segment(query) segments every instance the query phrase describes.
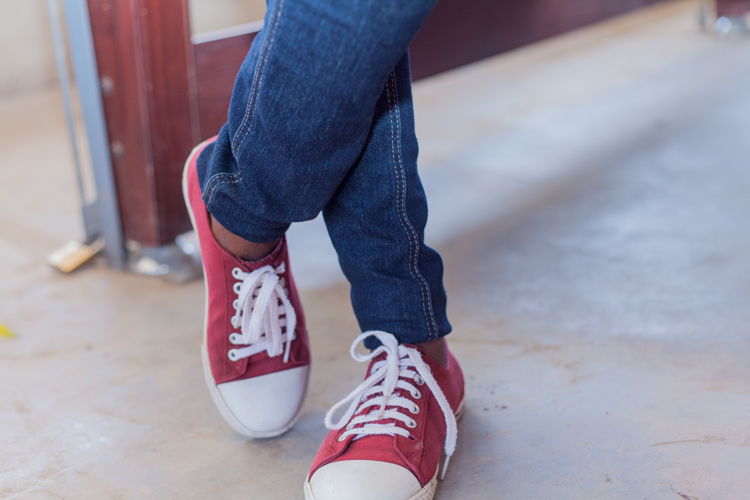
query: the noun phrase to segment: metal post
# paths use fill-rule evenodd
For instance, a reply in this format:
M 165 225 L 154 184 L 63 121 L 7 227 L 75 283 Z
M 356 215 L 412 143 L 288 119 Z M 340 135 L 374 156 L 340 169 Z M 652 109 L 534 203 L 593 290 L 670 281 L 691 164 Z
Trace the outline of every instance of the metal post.
M 48 0 L 48 6 L 57 72 L 63 99 L 65 115 L 73 158 L 85 235 L 84 244 L 92 244 L 99 236 L 98 208 L 95 199 L 91 201 L 91 196 L 87 195 L 86 185 L 78 142 L 78 134 L 74 117 L 71 79 L 66 56 L 65 41 L 62 29 L 62 23 L 58 0 Z
M 97 230 L 104 241 L 104 253 L 110 265 L 119 269 L 125 269 L 126 257 L 124 247 L 106 124 L 103 108 L 101 89 L 95 54 L 87 4 L 86 0 L 64 0 L 63 5 L 76 83 L 82 109 L 96 192 L 95 206 L 98 210 Z

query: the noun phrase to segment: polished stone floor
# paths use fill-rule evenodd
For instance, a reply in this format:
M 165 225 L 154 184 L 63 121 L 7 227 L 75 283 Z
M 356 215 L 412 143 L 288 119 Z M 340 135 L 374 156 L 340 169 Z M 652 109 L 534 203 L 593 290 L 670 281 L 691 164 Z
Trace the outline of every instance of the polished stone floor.
M 468 376 L 467 412 L 460 425 L 459 448 L 437 499 L 743 499 L 750 490 L 750 191 L 750 41 L 712 38 L 697 31 L 694 2 L 671 2 L 421 82 L 416 91 L 424 180 L 432 206 L 429 239 L 445 256 L 453 333 L 450 341 Z M 218 416 L 203 385 L 199 354 L 203 284 L 175 285 L 153 278 L 115 273 L 98 262 L 70 276 L 60 276 L 44 265 L 47 254 L 79 233 L 74 185 L 58 93 L 49 91 L 0 100 L 0 261 L 0 319 L 16 336 L 0 339 L 0 498 L 24 498 L 224 498 L 301 499 L 301 483 L 323 434 L 322 415 L 363 372 L 346 353 L 356 329 L 341 276 L 320 220 L 300 225 L 291 233 L 291 248 L 306 248 L 294 258 L 312 333 L 314 364 L 310 393 L 299 425 L 280 439 L 249 442 L 233 434 Z

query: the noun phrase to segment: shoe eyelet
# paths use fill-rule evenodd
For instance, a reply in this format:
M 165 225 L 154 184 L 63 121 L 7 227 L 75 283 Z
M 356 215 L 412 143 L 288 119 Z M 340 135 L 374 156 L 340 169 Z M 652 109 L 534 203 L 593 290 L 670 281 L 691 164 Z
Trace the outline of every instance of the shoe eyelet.
M 419 406 L 415 404 L 413 408 L 413 409 L 408 410 L 413 414 L 416 415 L 420 413 L 420 408 Z
M 346 436 L 344 435 L 342 435 L 338 437 L 337 441 L 339 442 L 343 442 L 346 438 Z
M 238 357 L 238 355 L 235 349 L 230 349 L 227 354 L 229 359 L 232 361 L 237 361 Z
M 233 285 L 233 289 L 234 293 L 239 294 L 240 292 L 240 286 L 241 286 L 239 282 L 238 282 Z
M 417 427 L 417 423 L 414 419 L 410 419 L 406 424 L 407 427 L 412 428 L 412 429 Z
M 242 339 L 241 335 L 237 333 L 233 333 L 229 335 L 229 341 L 234 344 L 238 344 L 241 343 Z
M 412 397 L 416 399 L 420 399 L 422 398 L 422 394 L 421 391 L 417 390 L 416 390 L 412 392 L 411 393 Z
M 420 375 L 419 377 L 418 373 L 413 379 L 418 386 L 423 386 L 425 382 L 424 381 Z
M 235 267 L 236 268 L 233 268 L 231 272 L 233 277 L 237 278 L 239 279 L 241 271 L 239 268 Z

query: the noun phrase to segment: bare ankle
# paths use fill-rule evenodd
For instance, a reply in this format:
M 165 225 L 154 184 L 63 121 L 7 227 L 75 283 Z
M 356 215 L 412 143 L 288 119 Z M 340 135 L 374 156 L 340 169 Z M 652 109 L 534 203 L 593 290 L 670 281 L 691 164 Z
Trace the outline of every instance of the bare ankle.
M 439 338 L 437 339 L 417 344 L 421 349 L 425 355 L 437 362 L 443 367 L 447 366 L 447 344 L 444 338 Z
M 242 238 L 231 232 L 218 222 L 215 218 L 211 217 L 211 229 L 216 239 L 222 247 L 234 255 L 244 260 L 253 261 L 258 260 L 268 255 L 274 248 L 279 240 L 258 243 L 249 241 Z

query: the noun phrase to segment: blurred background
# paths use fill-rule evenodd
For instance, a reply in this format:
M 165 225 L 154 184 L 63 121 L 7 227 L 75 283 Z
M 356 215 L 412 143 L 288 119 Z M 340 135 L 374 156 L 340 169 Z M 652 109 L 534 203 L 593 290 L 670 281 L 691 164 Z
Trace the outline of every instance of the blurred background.
M 641 0 L 441 0 L 412 45 L 420 166 L 430 205 L 427 239 L 444 255 L 454 349 L 468 376 L 467 413 L 460 425 L 460 447 L 437 499 L 647 498 L 744 499 L 750 486 L 750 331 L 750 163 L 750 0 Z M 222 123 L 236 70 L 263 21 L 264 3 L 259 0 L 0 0 L 0 262 L 0 498 L 300 498 L 302 480 L 323 435 L 323 413 L 346 392 L 356 371 L 346 349 L 356 330 L 344 281 L 321 219 L 293 226 L 288 238 L 312 337 L 314 359 L 310 394 L 298 426 L 274 441 L 247 442 L 232 434 L 216 414 L 202 380 L 199 355 L 203 302 L 199 263 L 179 187 L 182 164 L 194 144 L 215 134 Z

